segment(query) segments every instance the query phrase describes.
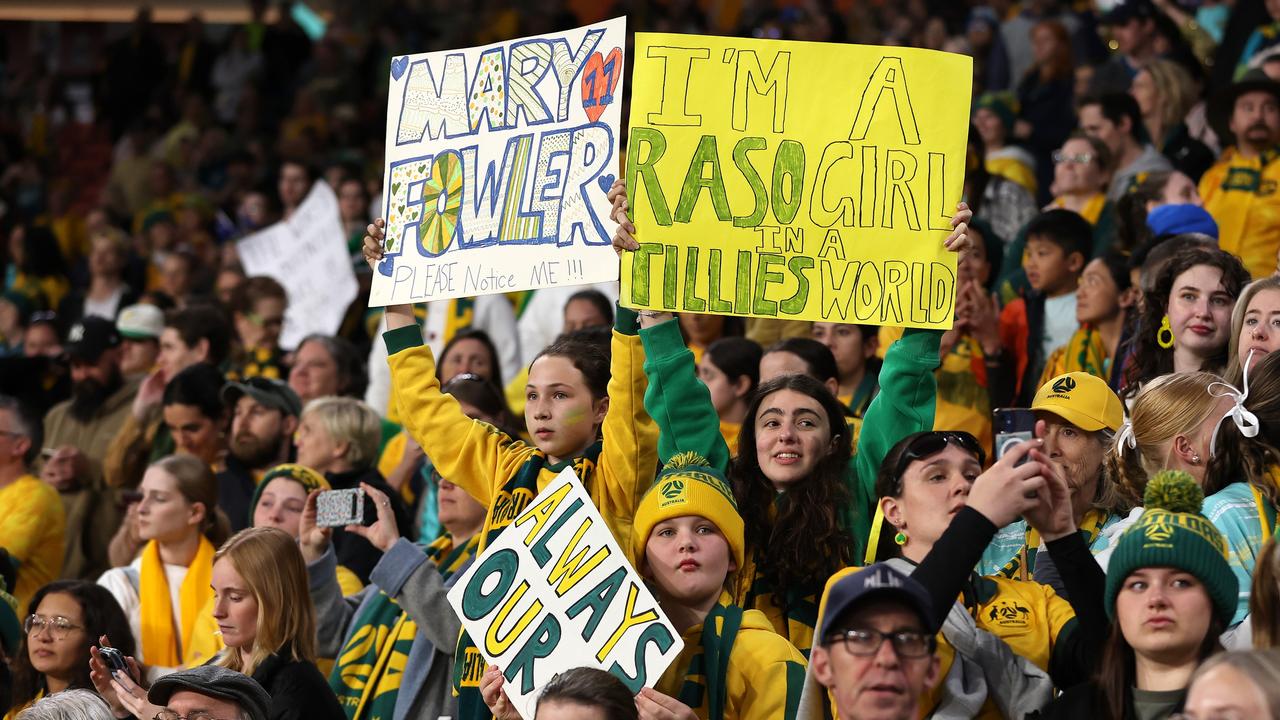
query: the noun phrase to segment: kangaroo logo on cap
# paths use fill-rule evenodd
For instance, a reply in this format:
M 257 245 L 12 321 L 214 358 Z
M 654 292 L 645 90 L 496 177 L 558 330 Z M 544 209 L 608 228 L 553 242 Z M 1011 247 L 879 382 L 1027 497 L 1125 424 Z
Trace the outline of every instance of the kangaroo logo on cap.
M 1076 385 L 1076 381 L 1069 377 L 1063 377 L 1054 382 L 1052 388 L 1055 393 L 1068 393 L 1075 389 Z

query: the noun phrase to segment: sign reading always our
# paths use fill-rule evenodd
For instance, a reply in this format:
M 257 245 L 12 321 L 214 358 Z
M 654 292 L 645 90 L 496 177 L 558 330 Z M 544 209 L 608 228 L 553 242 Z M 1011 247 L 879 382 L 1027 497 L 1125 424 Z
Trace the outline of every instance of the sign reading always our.
M 923 327 L 951 327 L 956 260 L 942 248 L 963 184 L 972 70 L 970 57 L 917 49 L 661 34 L 637 33 L 626 176 L 639 250 L 623 255 L 623 303 L 642 308 L 774 318 Z
M 653 685 L 683 648 L 682 640 L 627 559 L 572 469 L 563 471 L 474 562 L 447 597 L 486 661 L 503 669 L 508 695 L 525 720 L 532 720 L 539 692 L 556 674 L 575 667 L 590 666 L 605 669 L 621 679 L 634 692 Z
M 616 280 L 619 267 L 610 245 L 614 228 L 606 195 L 617 174 L 626 21 L 620 18 L 573 30 L 479 47 L 392 58 L 388 102 L 383 216 L 387 222 L 384 260 L 374 275 L 370 305 L 377 306 Z

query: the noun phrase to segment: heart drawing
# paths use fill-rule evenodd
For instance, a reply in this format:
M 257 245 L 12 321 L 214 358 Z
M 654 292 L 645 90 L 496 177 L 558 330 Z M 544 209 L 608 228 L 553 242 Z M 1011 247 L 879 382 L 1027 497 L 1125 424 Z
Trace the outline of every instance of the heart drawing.
M 393 78 L 398 81 L 404 74 L 408 66 L 408 57 L 402 56 L 393 59 L 391 63 L 391 73 Z
M 598 178 L 598 184 L 602 191 L 606 193 L 609 191 L 616 179 L 617 178 L 612 173 L 603 175 Z
M 607 107 L 614 101 L 614 93 L 622 72 L 623 56 L 620 48 L 615 47 L 605 57 L 599 52 L 593 52 L 583 67 L 582 76 L 582 102 L 585 113 L 591 122 L 597 122 Z

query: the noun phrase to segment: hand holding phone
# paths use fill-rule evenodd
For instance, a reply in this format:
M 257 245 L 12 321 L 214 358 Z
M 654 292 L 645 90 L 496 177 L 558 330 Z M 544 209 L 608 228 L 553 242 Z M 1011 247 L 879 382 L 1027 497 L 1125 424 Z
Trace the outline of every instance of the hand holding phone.
M 365 494 L 362 488 L 324 491 L 319 493 L 316 498 L 316 507 L 317 511 L 316 522 L 317 527 L 344 527 L 350 525 L 364 525 L 364 516 Z

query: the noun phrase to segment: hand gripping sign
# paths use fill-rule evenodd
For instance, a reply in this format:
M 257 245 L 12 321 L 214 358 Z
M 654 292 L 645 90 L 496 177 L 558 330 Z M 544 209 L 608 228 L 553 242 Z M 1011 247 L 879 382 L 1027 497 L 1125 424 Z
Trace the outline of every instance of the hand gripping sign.
M 466 630 L 487 662 L 503 669 L 507 694 L 525 720 L 532 720 L 540 690 L 560 672 L 585 665 L 611 671 L 634 692 L 653 685 L 683 648 L 682 640 L 628 560 L 572 469 L 565 469 L 475 561 L 447 596 Z

